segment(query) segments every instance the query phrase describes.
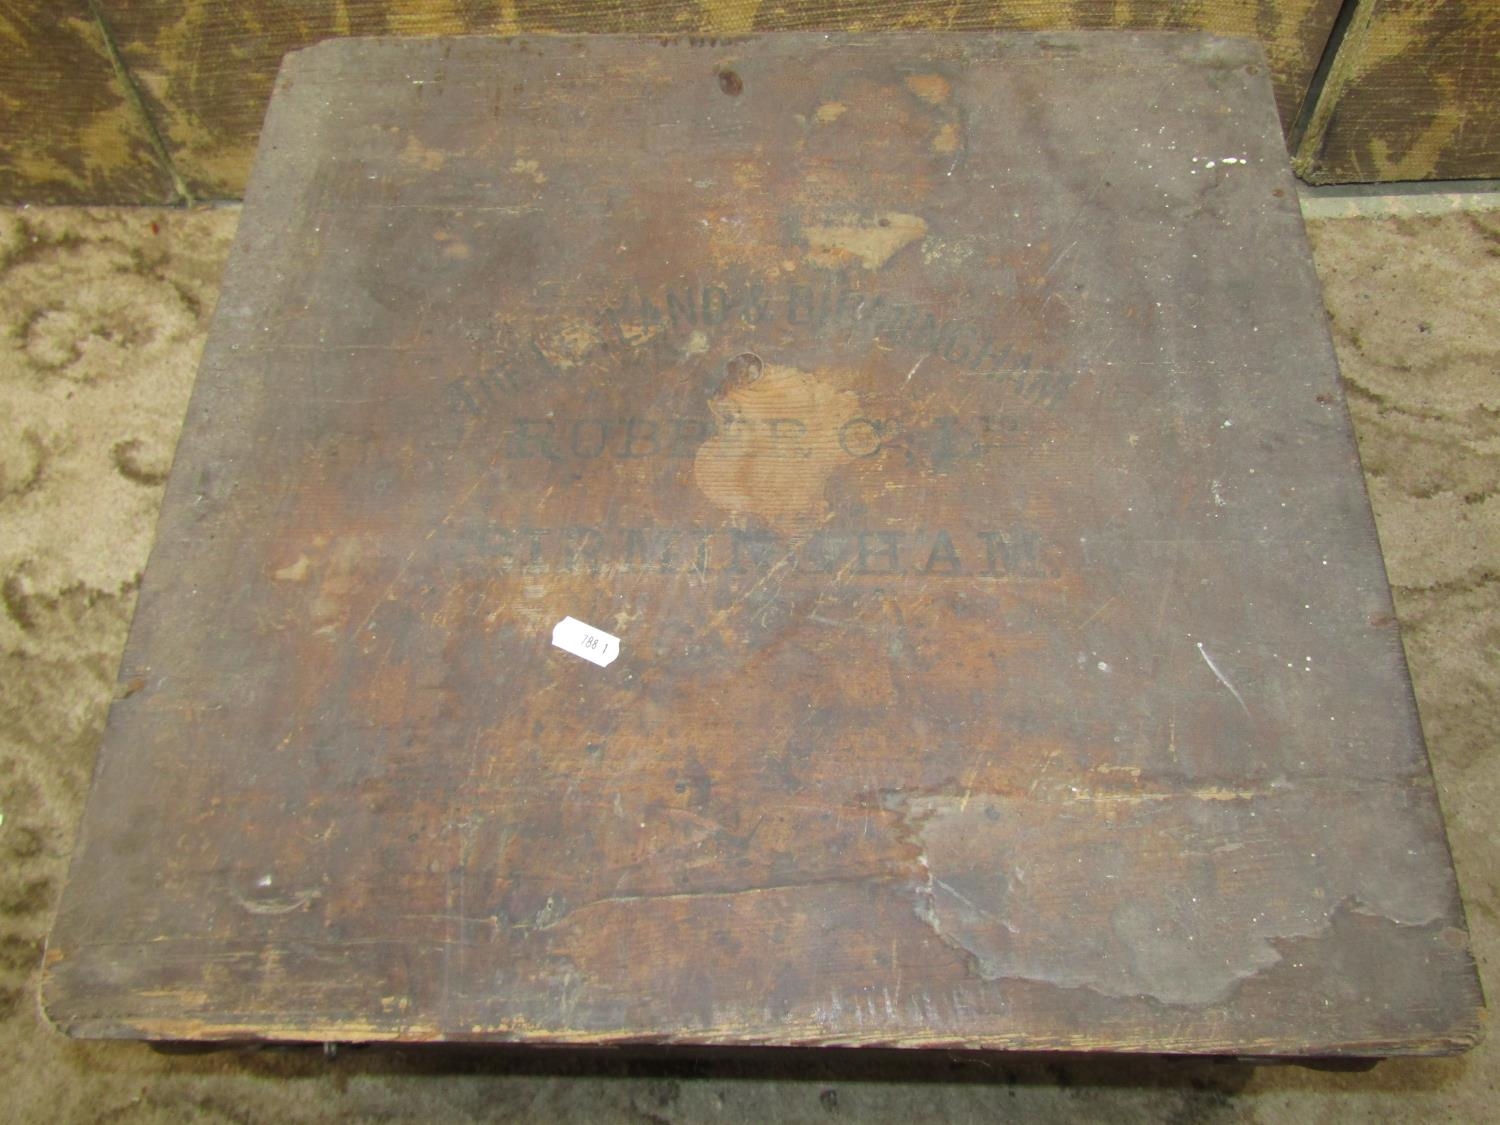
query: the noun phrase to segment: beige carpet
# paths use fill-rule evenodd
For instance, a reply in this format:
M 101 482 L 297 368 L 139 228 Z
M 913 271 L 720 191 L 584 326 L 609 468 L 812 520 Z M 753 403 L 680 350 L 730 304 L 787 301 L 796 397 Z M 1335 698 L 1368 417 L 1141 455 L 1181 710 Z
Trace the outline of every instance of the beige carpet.
M 238 211 L 61 210 L 0 212 L 0 899 L 0 1119 L 26 1121 L 601 1120 L 677 1121 L 978 1120 L 1494 1120 L 1500 1044 L 1486 1043 L 1464 1059 L 1386 1062 L 1369 1074 L 1336 1074 L 1220 1063 L 1019 1064 L 996 1060 L 871 1056 L 831 1063 L 785 1058 L 686 1062 L 484 1052 L 440 1055 L 346 1050 L 330 1061 L 308 1050 L 165 1056 L 138 1044 L 72 1044 L 48 1028 L 35 1008 L 36 967 L 66 867 L 168 465 Z M 1500 949 L 1500 759 L 1493 734 L 1500 708 L 1500 264 L 1500 211 L 1421 218 L 1342 218 L 1317 221 L 1312 232 L 1481 968 L 1493 997 Z

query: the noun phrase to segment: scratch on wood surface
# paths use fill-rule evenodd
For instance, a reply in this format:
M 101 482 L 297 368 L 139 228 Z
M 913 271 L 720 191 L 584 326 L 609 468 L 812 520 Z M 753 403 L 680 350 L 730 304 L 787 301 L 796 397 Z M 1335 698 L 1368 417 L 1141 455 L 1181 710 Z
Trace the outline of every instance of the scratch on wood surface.
M 455 514 L 466 504 L 485 480 L 494 470 L 498 462 L 498 454 L 491 458 L 484 468 L 442 517 L 428 531 L 421 542 L 412 548 L 400 565 L 395 575 L 354 630 L 349 635 L 351 639 L 356 638 L 366 629 L 384 604 L 389 600 L 405 577 L 424 544 L 433 539 L 439 529 L 450 522 Z
M 960 892 L 949 883 L 933 875 L 931 880 L 934 886 L 943 890 L 975 913 L 998 923 L 1011 932 L 1015 932 L 1015 927 L 1007 921 L 977 903 L 972 899 Z
M 1081 631 L 1094 621 L 1102 614 L 1117 600 L 1117 596 L 1113 595 L 1108 598 L 1087 618 L 1077 627 L 1077 631 Z
M 966 783 L 963 797 L 959 807 L 960 812 L 964 811 L 972 795 L 974 783 L 981 771 L 987 770 L 992 759 L 986 758 L 984 764 L 972 770 Z
M 1041 766 L 1028 791 L 1028 796 L 1034 796 L 1054 760 L 1060 752 L 1054 749 L 1049 751 Z
M 766 884 L 754 886 L 633 894 L 607 895 L 575 906 L 540 923 L 516 923 L 511 927 L 518 930 L 543 931 L 553 929 L 582 912 L 593 908 L 646 903 L 718 900 L 781 894 L 789 892 L 866 884 L 876 877 L 859 874 L 855 875 Z
M 1220 683 L 1229 690 L 1241 707 L 1248 718 L 1249 716 L 1248 708 L 1239 692 L 1218 667 L 1206 651 L 1202 643 L 1197 641 L 1196 647 L 1203 659 Z
M 318 889 L 309 889 L 284 898 L 264 899 L 253 899 L 231 890 L 231 895 L 237 904 L 251 914 L 262 915 L 283 915 L 292 913 L 307 906 L 314 900 L 322 896 Z
M 1044 279 L 1049 278 L 1057 267 L 1068 255 L 1077 244 L 1077 240 L 1075 239 L 1052 259 L 1051 263 L 1047 267 L 1043 274 Z

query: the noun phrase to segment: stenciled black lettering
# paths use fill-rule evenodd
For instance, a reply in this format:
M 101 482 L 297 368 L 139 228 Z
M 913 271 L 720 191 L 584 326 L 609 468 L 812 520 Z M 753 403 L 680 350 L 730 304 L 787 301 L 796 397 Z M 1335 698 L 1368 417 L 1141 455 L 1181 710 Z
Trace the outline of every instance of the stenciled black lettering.
M 980 447 L 987 449 L 1000 440 L 1002 435 L 1013 437 L 1022 431 L 1023 426 L 1021 418 L 1013 414 L 983 415 L 979 416 Z
M 657 438 L 658 426 L 655 421 L 636 417 L 626 418 L 624 436 L 618 455 L 619 459 L 631 459 L 652 457 L 658 453 L 659 447 Z
M 730 557 L 725 568 L 725 573 L 738 574 L 744 573 L 747 565 L 759 570 L 771 564 L 778 552 L 778 544 L 775 536 L 768 532 L 737 529 L 730 529 Z
M 481 416 L 486 412 L 481 409 L 479 398 L 480 388 L 480 380 L 473 380 L 466 378 L 458 378 L 451 381 L 445 385 L 445 397 L 454 405 L 455 409 L 476 417 Z
M 515 420 L 507 436 L 504 455 L 513 459 L 524 459 L 541 458 L 554 461 L 562 459 L 555 444 L 555 422 L 551 419 L 535 419 L 521 418 Z
M 943 573 L 954 575 L 962 574 L 962 567 L 958 553 L 948 532 L 940 529 L 935 536 L 926 563 L 918 569 L 920 574 L 929 575 L 942 568 Z
M 637 319 L 643 327 L 652 327 L 664 323 L 664 316 L 662 310 L 652 302 L 645 293 L 638 294 L 639 299 Z
M 836 532 L 820 531 L 812 536 L 804 545 L 797 560 L 799 568 L 815 573 L 833 573 L 843 566 L 849 555 L 850 536 Z
M 640 570 L 653 569 L 661 573 L 676 573 L 673 561 L 674 548 L 681 535 L 678 531 L 670 529 L 632 527 L 625 530 L 623 562 L 627 568 Z
M 865 302 L 865 296 L 861 291 L 853 287 L 846 276 L 841 276 L 834 300 L 831 314 L 833 319 L 840 324 L 857 319 Z
M 1036 532 L 1025 530 L 1013 530 L 1009 532 L 985 531 L 978 533 L 986 548 L 986 562 L 983 575 L 989 577 L 1039 578 L 1046 576 L 1041 559 L 1041 541 Z
M 994 353 L 984 374 L 993 379 L 1009 385 L 1019 393 L 1024 390 L 1024 376 L 1031 370 L 1032 356 L 1030 352 L 1017 352 L 1012 344 L 1007 343 L 999 351 Z
M 946 473 L 960 455 L 959 448 L 959 419 L 953 415 L 943 415 L 933 419 L 935 430 L 930 446 L 930 464 L 936 473 Z
M 902 535 L 899 531 L 882 530 L 878 531 L 861 531 L 857 535 L 856 575 L 887 575 L 899 573 L 900 567 L 899 551 Z M 883 559 L 886 565 L 878 567 L 874 564 Z
M 696 287 L 690 286 L 681 294 L 673 290 L 668 290 L 666 297 L 668 314 L 674 325 L 697 326 L 698 308 L 696 296 Z
M 692 560 L 688 568 L 701 576 L 708 572 L 710 557 L 710 544 L 715 534 L 711 531 L 699 531 L 697 535 L 697 541 L 694 547 Z
M 1003 374 L 1004 366 L 1013 350 L 1013 344 L 1005 343 L 996 351 L 989 348 L 989 365 L 985 373 L 995 376 Z
M 882 448 L 882 436 L 885 431 L 885 424 L 862 417 L 855 417 L 843 423 L 838 432 L 838 441 L 843 452 L 852 457 L 865 458 L 874 456 Z
M 767 323 L 773 316 L 771 298 L 766 294 L 764 284 L 755 280 L 747 286 L 741 316 L 745 323 L 755 325 Z
M 602 551 L 604 544 L 604 536 L 600 528 L 585 526 L 575 526 L 564 529 L 563 568 L 569 572 L 577 572 L 582 566 L 591 572 L 597 572 L 600 566 Z
M 594 418 L 575 419 L 570 428 L 570 451 L 574 457 L 582 459 L 594 459 L 602 455 L 606 447 L 611 429 L 611 423 L 604 419 Z
M 968 362 L 970 351 L 967 341 L 973 334 L 967 327 L 956 322 L 948 321 L 940 331 L 935 347 L 937 354 L 946 361 L 957 366 L 962 366 Z
M 995 338 L 991 335 L 986 337 L 971 362 L 973 369 L 983 371 L 984 363 L 994 348 Z
M 517 556 L 517 529 L 491 526 L 485 537 L 486 556 L 485 563 L 487 568 L 503 573 L 511 573 L 520 562 Z
M 811 285 L 799 282 L 787 282 L 787 324 L 807 324 L 812 322 L 815 309 L 814 304 L 814 293 Z
M 884 295 L 876 295 L 860 302 L 854 313 L 855 323 L 852 330 L 849 343 L 853 344 L 857 338 L 866 341 L 874 339 L 880 333 L 880 326 L 885 314 L 886 301 Z
M 701 312 L 703 326 L 714 326 L 723 322 L 727 315 L 730 306 L 728 292 L 720 285 L 705 285 L 701 292 Z
M 1058 405 L 1066 395 L 1075 381 L 1076 375 L 1070 372 L 1044 370 L 1033 373 L 1027 381 L 1024 394 L 1029 403 L 1051 409 Z
M 531 350 L 549 372 L 555 375 L 560 373 L 560 370 L 551 358 L 536 336 L 532 336 L 528 343 Z
M 607 306 L 600 311 L 600 317 L 607 325 L 615 343 L 623 350 L 629 350 L 630 343 L 621 320 L 621 311 L 612 306 Z M 600 346 L 607 351 L 610 346 L 609 341 L 603 341 Z
M 527 538 L 529 545 L 529 555 L 526 570 L 533 572 L 538 572 L 546 569 L 543 540 L 549 535 L 548 529 L 531 527 L 519 530 Z

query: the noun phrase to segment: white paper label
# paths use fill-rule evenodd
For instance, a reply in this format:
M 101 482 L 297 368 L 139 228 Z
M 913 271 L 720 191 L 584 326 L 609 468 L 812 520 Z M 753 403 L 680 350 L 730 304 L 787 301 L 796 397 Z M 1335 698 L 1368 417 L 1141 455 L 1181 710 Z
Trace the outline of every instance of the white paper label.
M 552 642 L 554 646 L 602 667 L 611 664 L 619 655 L 620 639 L 614 636 L 569 616 L 561 620 L 553 629 Z

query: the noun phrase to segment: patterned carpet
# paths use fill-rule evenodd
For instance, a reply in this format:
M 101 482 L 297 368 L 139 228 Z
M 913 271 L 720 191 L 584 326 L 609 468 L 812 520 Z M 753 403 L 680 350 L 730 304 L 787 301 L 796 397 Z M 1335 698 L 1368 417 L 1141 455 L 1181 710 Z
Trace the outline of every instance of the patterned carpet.
M 203 1055 L 165 1055 L 136 1044 L 72 1044 L 48 1028 L 35 1006 L 36 968 L 67 864 L 165 478 L 238 210 L 33 210 L 0 213 L 0 819 L 0 1116 L 19 1121 L 587 1120 L 694 1121 L 950 1119 L 1287 1121 L 1391 1118 L 1476 1120 L 1490 1117 L 1500 1065 L 1500 1045 L 1487 1042 L 1464 1059 L 1389 1062 L 1364 1075 L 1220 1063 L 1111 1062 L 1063 1065 L 963 1059 L 726 1059 L 691 1062 L 500 1053 L 428 1054 L 239 1050 Z M 1500 759 L 1494 734 L 1500 709 L 1500 321 L 1500 211 L 1434 217 L 1321 219 L 1311 229 L 1482 973 L 1494 997 L 1500 948 Z

